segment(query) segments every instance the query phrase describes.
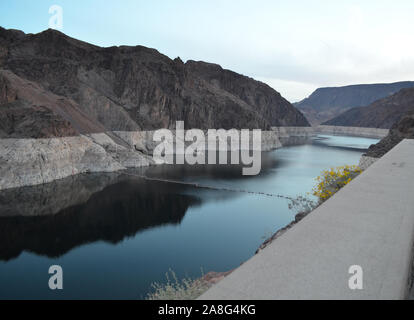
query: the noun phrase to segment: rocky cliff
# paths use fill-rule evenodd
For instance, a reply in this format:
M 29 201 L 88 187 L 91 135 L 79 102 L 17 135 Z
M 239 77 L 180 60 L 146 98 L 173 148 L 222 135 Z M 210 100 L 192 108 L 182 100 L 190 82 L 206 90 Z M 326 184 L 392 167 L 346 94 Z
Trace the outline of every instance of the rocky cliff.
M 59 135 L 71 135 L 75 132 L 92 133 L 107 131 L 134 131 L 164 128 L 174 128 L 176 120 L 184 120 L 187 128 L 207 129 L 212 128 L 255 128 L 268 129 L 272 126 L 309 126 L 305 117 L 277 92 L 268 86 L 252 79 L 224 69 L 217 65 L 201 62 L 189 61 L 185 64 L 178 58 L 173 60 L 155 50 L 140 46 L 130 47 L 126 46 L 103 48 L 79 41 L 54 30 L 48 30 L 38 34 L 29 34 L 0 28 L 0 69 L 7 70 L 6 78 L 13 78 L 13 87 L 17 86 L 18 92 L 17 96 L 12 92 L 1 93 L 3 103 L 12 104 L 2 110 L 7 128 L 3 130 L 3 135 L 12 132 L 15 137 L 20 133 L 27 137 L 26 129 L 31 131 L 29 136 Z M 31 117 L 42 120 L 37 128 L 23 128 L 20 114 L 23 108 L 28 121 L 36 122 Z M 23 96 L 29 89 L 36 93 L 36 99 L 31 99 L 32 94 Z M 52 120 L 50 131 L 43 129 L 49 125 L 47 118 Z M 30 89 L 26 85 L 25 80 L 30 81 Z
M 409 112 L 414 112 L 414 88 L 407 88 L 409 89 L 404 89 L 391 96 L 379 100 L 366 107 L 353 108 L 333 119 L 324 123 L 325 125 L 342 126 L 361 127 L 382 128 L 389 129 Z
M 365 155 L 367 157 L 377 158 L 381 157 L 395 146 L 404 139 L 414 139 L 414 111 L 404 116 L 400 121 L 399 121 L 393 125 L 391 129 L 389 134 L 377 144 L 371 146 Z
M 401 82 L 386 84 L 377 84 L 355 85 L 340 87 L 319 88 L 307 98 L 295 104 L 295 106 L 301 110 L 312 124 L 313 125 L 318 125 L 329 120 L 350 109 L 356 107 L 366 106 L 375 101 L 391 95 L 399 91 L 404 88 L 409 88 L 414 87 L 414 82 L 410 81 Z

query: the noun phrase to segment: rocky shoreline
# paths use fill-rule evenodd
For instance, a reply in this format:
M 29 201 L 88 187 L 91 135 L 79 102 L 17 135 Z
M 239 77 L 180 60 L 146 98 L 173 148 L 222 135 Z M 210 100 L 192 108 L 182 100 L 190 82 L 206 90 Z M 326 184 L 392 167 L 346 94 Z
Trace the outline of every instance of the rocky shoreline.
M 94 172 L 113 172 L 125 169 L 131 166 L 137 167 L 150 165 L 152 161 L 149 157 L 121 146 L 117 145 L 115 150 L 111 149 L 111 144 L 100 144 L 92 137 L 84 135 L 79 136 L 71 137 L 36 139 L 0 139 L 0 190 L 42 184 L 56 180 L 83 173 Z
M 359 166 L 364 170 L 388 152 L 404 139 L 414 139 L 414 112 L 412 112 L 407 114 L 399 121 L 392 126 L 387 136 L 383 138 L 380 142 L 374 145 L 370 146 L 366 154 L 362 156 L 360 161 Z
M 337 126 L 320 125 L 314 128 L 315 133 L 322 134 L 327 134 L 345 136 L 351 136 L 369 138 L 376 138 L 381 139 L 387 136 L 390 130 L 386 129 L 377 128 L 357 127 Z
M 132 132 L 117 131 L 113 132 L 99 133 L 81 135 L 69 137 L 62 137 L 35 139 L 26 138 L 18 139 L 13 138 L 7 139 L 0 139 L 0 190 L 48 183 L 55 180 L 83 173 L 114 172 L 131 168 L 138 168 L 157 164 L 152 157 L 152 152 L 157 144 L 152 139 L 154 131 L 138 131 Z M 279 138 L 278 131 L 262 131 L 262 151 L 268 151 L 280 148 L 284 145 L 289 144 L 289 139 L 308 138 L 311 134 L 308 129 L 299 127 L 293 135 L 285 134 Z

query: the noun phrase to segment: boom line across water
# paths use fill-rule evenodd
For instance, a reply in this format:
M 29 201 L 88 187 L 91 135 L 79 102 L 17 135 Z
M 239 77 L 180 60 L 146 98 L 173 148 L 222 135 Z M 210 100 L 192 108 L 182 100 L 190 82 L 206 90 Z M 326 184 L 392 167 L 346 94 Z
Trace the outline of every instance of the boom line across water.
M 253 191 L 233 188 L 219 187 L 206 185 L 193 182 L 188 182 L 168 179 L 160 178 L 153 178 L 143 175 L 127 173 L 124 172 L 123 174 L 131 176 L 140 178 L 148 181 L 152 181 L 164 183 L 179 184 L 188 186 L 196 188 L 208 189 L 212 190 L 225 191 L 231 192 L 244 193 L 260 195 L 271 197 L 275 197 L 289 200 L 293 200 L 291 197 L 278 194 L 269 193 L 257 191 Z

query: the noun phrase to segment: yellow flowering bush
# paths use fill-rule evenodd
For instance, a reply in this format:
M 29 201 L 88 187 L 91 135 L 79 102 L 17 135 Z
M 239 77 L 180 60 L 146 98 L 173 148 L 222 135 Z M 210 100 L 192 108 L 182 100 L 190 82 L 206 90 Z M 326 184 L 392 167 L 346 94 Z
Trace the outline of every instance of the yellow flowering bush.
M 328 170 L 324 170 L 319 177 L 316 178 L 317 184 L 312 190 L 314 196 L 318 197 L 319 202 L 323 202 L 330 198 L 334 194 L 362 172 L 362 171 L 358 166 L 354 165 L 352 166 L 346 165 L 335 168 L 332 168 Z

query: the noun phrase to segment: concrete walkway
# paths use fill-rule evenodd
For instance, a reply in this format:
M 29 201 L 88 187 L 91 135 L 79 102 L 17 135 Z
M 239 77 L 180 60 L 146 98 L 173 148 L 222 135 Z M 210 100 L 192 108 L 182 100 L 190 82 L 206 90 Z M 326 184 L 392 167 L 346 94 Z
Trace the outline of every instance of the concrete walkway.
M 409 281 L 411 276 L 412 254 L 414 235 L 414 140 L 404 140 L 392 150 L 329 200 L 240 267 L 201 296 L 200 299 L 401 299 L 408 297 Z M 348 283 L 351 276 L 348 272 L 351 265 L 360 265 L 363 271 L 363 290 L 350 290 Z

